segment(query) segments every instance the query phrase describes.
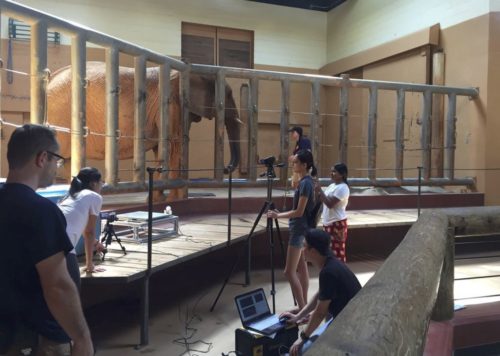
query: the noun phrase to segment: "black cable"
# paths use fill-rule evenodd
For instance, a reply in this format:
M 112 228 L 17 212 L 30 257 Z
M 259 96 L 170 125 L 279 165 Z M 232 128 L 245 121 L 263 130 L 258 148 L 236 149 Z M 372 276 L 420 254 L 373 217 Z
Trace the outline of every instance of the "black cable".
M 206 296 L 205 294 L 200 296 L 193 306 L 191 312 L 192 316 L 189 317 L 188 305 L 186 305 L 185 317 L 184 332 L 184 336 L 173 340 L 172 342 L 175 344 L 181 345 L 185 347 L 185 350 L 179 355 L 181 356 L 187 353 L 188 354 L 193 356 L 197 356 L 197 354 L 191 352 L 196 352 L 200 353 L 207 354 L 211 351 L 213 343 L 201 340 L 191 341 L 191 340 L 199 329 L 190 326 L 193 321 L 197 320 L 201 322 L 203 319 L 196 313 L 196 309 L 198 305 L 202 298 Z M 191 347 L 192 345 L 199 344 L 207 345 L 207 350 L 199 350 Z M 181 320 L 181 308 L 179 305 L 178 312 L 179 320 Z

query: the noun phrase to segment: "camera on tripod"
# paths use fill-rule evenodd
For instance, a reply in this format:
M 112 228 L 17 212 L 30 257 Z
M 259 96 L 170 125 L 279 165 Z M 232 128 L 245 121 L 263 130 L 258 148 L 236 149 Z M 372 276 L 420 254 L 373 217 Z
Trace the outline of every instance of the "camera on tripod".
M 111 223 L 118 220 L 116 212 L 112 211 L 114 212 L 101 212 L 100 215 L 101 220 L 106 220 L 106 223 Z
M 107 220 L 103 231 L 103 235 L 100 242 L 105 244 L 105 248 L 103 252 L 102 258 L 103 262 L 108 251 L 108 245 L 111 244 L 113 238 L 116 240 L 125 255 L 127 253 L 125 247 L 121 243 L 120 239 L 115 232 L 114 227 L 112 223 L 118 220 L 116 212 L 112 211 L 113 212 L 101 212 L 100 215 L 101 220 Z
M 259 160 L 259 163 L 268 166 L 273 166 L 276 160 L 275 156 L 269 156 L 269 157 L 262 159 Z

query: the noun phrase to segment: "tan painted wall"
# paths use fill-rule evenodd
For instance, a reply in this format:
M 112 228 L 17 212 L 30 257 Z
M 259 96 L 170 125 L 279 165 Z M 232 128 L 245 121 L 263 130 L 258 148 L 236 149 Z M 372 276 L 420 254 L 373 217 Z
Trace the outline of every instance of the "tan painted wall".
M 459 97 L 457 103 L 457 142 L 455 164 L 457 177 L 472 176 L 477 178 L 477 190 L 486 193 L 486 204 L 500 204 L 500 188 L 498 184 L 500 173 L 500 160 L 498 154 L 500 142 L 497 138 L 500 126 L 498 114 L 500 73 L 498 69 L 500 62 L 500 52 L 497 42 L 500 30 L 500 13 L 490 13 L 440 31 L 440 44 L 445 54 L 445 85 L 463 87 L 479 87 L 480 97 L 474 100 L 464 97 Z M 425 50 L 415 50 L 381 61 L 363 66 L 359 73 L 362 78 L 369 79 L 425 83 L 427 78 Z M 349 149 L 349 163 L 353 176 L 364 176 L 360 173 L 356 174 L 356 169 L 365 169 L 367 161 L 366 143 L 367 135 L 368 93 L 355 93 L 350 96 L 350 101 L 358 101 L 362 109 L 355 113 L 350 104 Z M 377 134 L 377 168 L 394 168 L 394 141 L 395 94 L 380 92 L 379 97 L 378 127 Z M 421 111 L 421 94 L 406 93 L 405 168 L 409 169 L 407 176 L 415 176 L 415 168 L 420 162 L 420 129 L 419 118 Z M 328 95 L 330 103 L 328 109 L 338 113 L 338 91 L 330 90 Z M 328 149 L 334 157 L 339 150 L 335 147 Z M 393 172 L 389 170 L 385 176 L 393 176 Z M 384 172 L 379 172 L 378 176 L 384 176 Z M 332 125 L 328 124 L 329 133 Z M 352 124 L 360 122 L 357 127 Z M 325 70 L 331 66 L 325 65 Z M 338 122 L 334 126 L 337 130 Z
M 458 25 L 454 26 L 442 31 L 441 41 L 446 56 L 445 73 L 445 85 L 462 86 L 466 85 L 479 88 L 480 94 L 478 99 L 471 101 L 467 98 L 461 97 L 457 100 L 457 133 L 456 137 L 457 143 L 455 165 L 458 169 L 471 168 L 471 171 L 458 171 L 456 176 L 473 176 L 477 177 L 478 190 L 486 193 L 486 199 L 488 203 L 500 203 L 500 197 L 493 187 L 485 185 L 484 169 L 488 164 L 485 158 L 487 144 L 485 140 L 487 117 L 486 109 L 489 97 L 488 90 L 488 69 L 489 55 L 488 50 L 490 33 L 489 32 L 489 15 L 485 15 Z M 492 121 L 495 116 L 491 116 Z
M 438 1 L 432 0 L 362 0 L 354 1 L 350 0 L 345 2 L 341 5 L 328 13 L 327 62 L 332 62 L 405 36 L 440 22 L 442 29 L 447 28 L 486 14 L 492 11 L 498 11 L 499 0 L 442 0 Z
M 457 145 L 456 168 L 471 168 L 471 170 L 458 172 L 457 176 L 469 175 L 478 177 L 478 190 L 486 192 L 487 204 L 500 203 L 499 172 L 478 172 L 478 168 L 500 168 L 497 133 L 500 125 L 498 117 L 499 106 L 498 94 L 500 51 L 497 42 L 500 30 L 499 13 L 493 13 L 442 28 L 440 41 L 446 56 L 445 85 L 480 87 L 480 96 L 478 100 L 459 99 L 457 109 Z M 263 83 L 259 91 L 260 114 L 259 145 L 258 156 L 279 155 L 279 113 L 281 92 L 278 83 Z M 368 65 L 357 71 L 352 71 L 350 75 L 372 79 L 424 82 L 424 59 L 417 53 L 411 53 L 407 56 L 400 56 Z M 361 168 L 366 165 L 366 149 L 367 94 L 353 90 L 350 97 L 349 166 Z M 261 47 L 260 63 L 255 66 L 259 69 L 272 69 L 293 72 L 317 72 L 318 66 L 308 69 L 300 68 L 294 60 L 295 53 L 304 59 L 304 47 L 285 46 L 287 51 L 273 54 L 275 43 L 269 42 L 268 33 L 273 31 L 269 22 L 264 25 L 255 20 L 248 28 L 260 31 L 261 37 L 256 36 L 256 45 L 262 41 L 267 41 L 267 47 Z M 326 168 L 322 175 L 326 176 L 328 167 L 338 159 L 338 90 L 324 88 L 322 100 L 322 165 Z M 2 75 L 2 114 L 5 119 L 19 123 L 29 117 L 26 113 L 29 106 L 27 77 L 14 75 L 14 84 L 8 85 Z M 212 168 L 214 125 L 213 121 L 205 120 L 192 126 L 191 135 L 190 160 L 193 168 Z M 394 158 L 393 142 L 390 142 L 395 105 L 390 95 L 381 94 L 379 98 L 379 154 L 377 158 L 379 166 L 391 168 Z M 308 135 L 309 131 L 310 94 L 308 86 L 292 85 L 291 124 L 302 124 Z M 405 135 L 407 148 L 418 144 L 419 125 L 417 119 L 421 109 L 419 95 L 407 97 L 407 130 Z M 54 69 L 69 63 L 69 52 L 66 46 L 54 46 L 49 49 L 49 68 Z M 15 70 L 28 71 L 27 45 L 14 41 L 13 60 Z M 405 166 L 412 167 L 419 158 L 419 151 L 407 153 Z M 84 6 L 72 0 L 65 3 L 61 11 L 67 14 L 70 8 Z M 237 27 L 230 16 L 222 16 L 220 25 Z M 102 59 L 102 52 L 95 49 L 89 49 L 89 59 Z M 211 177 L 211 172 L 192 173 L 192 177 Z M 7 46 L 5 40 L 2 44 L 2 58 L 6 58 Z M 305 55 L 313 59 L 322 55 L 314 51 Z M 353 176 L 365 176 L 365 172 L 351 170 Z M 6 174 L 5 161 L 2 160 L 2 177 Z M 50 0 L 42 0 L 54 7 L 57 2 Z M 111 25 L 110 30 L 122 29 L 117 24 Z M 122 59 L 122 64 L 131 64 L 130 59 Z M 176 48 L 167 41 L 164 48 Z M 234 92 L 239 92 L 239 83 L 235 83 Z M 127 169 L 127 163 L 122 163 L 120 169 Z M 93 18 L 89 11 L 83 18 Z M 129 173 L 123 172 L 123 180 L 127 179 Z M 4 137 L 10 135 L 7 128 Z M 189 20 L 196 22 L 197 18 L 193 17 Z M 278 40 L 279 34 L 271 38 Z M 276 66 L 267 65 L 273 61 Z M 239 94 L 235 95 L 239 104 Z M 229 153 L 226 149 L 226 162 Z M 297 16 L 304 13 L 292 13 Z M 211 24 L 220 24 L 215 20 Z M 180 38 L 178 34 L 171 37 Z
M 484 136 L 486 144 L 484 156 L 485 156 L 484 167 L 493 168 L 499 168 L 491 171 L 486 171 L 484 181 L 485 189 L 488 193 L 486 197 L 486 203 L 492 205 L 496 205 L 500 204 L 500 140 L 499 141 L 500 128 L 500 44 L 498 40 L 500 37 L 500 12 L 494 12 L 489 15 L 489 41 L 488 45 L 489 59 L 487 68 L 487 78 L 488 82 L 487 89 L 487 106 L 482 106 L 478 102 L 478 111 L 482 112 L 486 107 L 486 131 Z
M 251 30 L 255 33 L 254 63 L 258 64 L 317 69 L 326 62 L 326 13 L 265 4 L 242 0 L 219 0 L 215 1 L 199 0 L 103 0 L 18 0 L 18 2 L 46 12 L 84 25 L 96 30 L 131 42 L 163 54 L 181 57 L 181 21 Z M 7 33 L 4 24 L 3 37 Z M 6 22 L 4 17 L 1 22 Z

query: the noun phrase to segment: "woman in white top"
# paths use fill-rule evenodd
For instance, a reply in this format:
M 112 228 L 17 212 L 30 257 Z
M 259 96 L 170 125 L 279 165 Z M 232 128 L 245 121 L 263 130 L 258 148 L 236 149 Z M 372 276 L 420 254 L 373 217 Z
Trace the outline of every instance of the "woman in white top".
M 97 218 L 99 216 L 102 204 L 102 197 L 100 194 L 103 183 L 101 173 L 96 168 L 90 167 L 86 167 L 81 169 L 78 175 L 72 179 L 69 191 L 59 202 L 58 205 L 66 217 L 67 225 L 66 231 L 74 247 L 83 233 L 86 259 L 86 266 L 85 270 L 88 272 L 95 272 L 102 271 L 102 269 L 96 269 L 93 263 L 93 255 L 94 249 L 99 251 L 104 248 L 96 239 L 95 234 Z M 77 261 L 74 248 L 67 256 L 69 270 L 78 285 L 80 285 L 80 274 L 76 263 L 77 269 L 72 271 L 74 264 L 71 260 Z
M 333 166 L 331 172 L 333 183 L 327 187 L 324 192 L 318 182 L 315 186 L 315 189 L 321 202 L 323 203 L 322 222 L 325 231 L 329 233 L 332 239 L 332 249 L 336 257 L 341 261 L 346 262 L 346 257 L 345 248 L 347 237 L 347 224 L 346 207 L 348 203 L 350 192 L 347 182 L 348 168 L 344 163 L 339 163 Z

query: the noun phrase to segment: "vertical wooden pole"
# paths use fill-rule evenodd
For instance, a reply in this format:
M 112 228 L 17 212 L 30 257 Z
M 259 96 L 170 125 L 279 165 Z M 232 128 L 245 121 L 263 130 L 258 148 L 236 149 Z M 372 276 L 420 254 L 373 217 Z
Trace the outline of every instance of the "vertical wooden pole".
M 343 81 L 340 90 L 340 113 L 339 144 L 339 158 L 340 162 L 347 164 L 348 156 L 348 115 L 349 95 L 349 91 L 348 87 L 349 83 L 349 75 L 343 73 L 342 77 Z
M 320 127 L 320 90 L 321 86 L 319 82 L 316 81 L 312 83 L 311 94 L 311 111 L 310 126 L 311 128 L 310 135 L 312 142 L 312 151 L 315 163 L 315 164 L 319 164 L 321 162 L 320 141 L 319 135 Z
M 119 113 L 118 109 L 120 88 L 119 83 L 119 52 L 117 48 L 112 47 L 106 49 L 106 108 L 106 126 L 105 149 L 105 180 L 109 185 L 116 186 L 118 182 L 119 150 L 118 130 L 119 126 Z
M 221 182 L 223 180 L 224 156 L 224 128 L 225 106 L 225 72 L 222 70 L 218 70 L 215 85 L 215 106 L 216 110 L 215 133 L 214 162 L 214 169 L 215 167 L 214 177 L 216 180 Z
M 168 179 L 169 157 L 169 146 L 168 142 L 170 118 L 169 115 L 169 108 L 171 88 L 170 83 L 170 66 L 167 62 L 159 65 L 159 96 L 160 102 L 159 107 L 160 113 L 159 134 L 158 157 L 160 165 L 167 170 L 161 172 L 160 177 L 162 181 Z
M 38 21 L 31 26 L 31 58 L 30 103 L 30 110 L 31 114 L 30 118 L 30 122 L 36 124 L 43 124 L 44 122 L 46 110 L 46 75 L 45 71 L 47 67 L 47 24 L 43 21 Z
M 448 95 L 448 109 L 446 123 L 446 132 L 445 155 L 444 166 L 445 164 L 444 174 L 447 179 L 454 179 L 454 171 L 456 140 L 456 95 L 453 93 L 448 94 Z
M 145 138 L 146 110 L 146 59 L 144 55 L 134 57 L 135 68 L 134 89 L 135 102 L 134 117 L 134 182 L 145 183 Z
M 77 34 L 72 37 L 71 52 L 72 74 L 72 92 L 71 115 L 71 128 L 72 134 L 70 135 L 71 139 L 71 175 L 76 176 L 82 167 L 86 165 L 86 124 L 86 40 L 83 34 Z
M 249 127 L 249 119 L 250 101 L 249 94 L 250 96 L 249 87 L 248 83 L 243 83 L 240 88 L 240 105 L 239 109 L 240 113 L 240 119 L 243 123 L 243 127 Z M 241 150 L 241 157 L 239 169 L 241 174 L 249 174 L 249 162 L 248 160 L 250 147 L 249 140 L 249 134 L 248 130 L 241 130 L 241 138 L 242 142 L 247 142 L 246 149 Z
M 396 136 L 395 144 L 395 148 L 396 156 L 395 160 L 396 164 L 395 176 L 400 182 L 403 178 L 404 156 L 404 130 L 405 108 L 405 92 L 402 88 L 397 91 L 397 110 L 396 117 L 395 138 Z
M 422 156 L 423 178 L 426 182 L 430 177 L 431 159 L 431 119 L 430 115 L 431 105 L 431 99 L 432 95 L 430 91 L 428 90 L 423 92 L 422 114 L 421 117 L 421 142 Z
M 376 161 L 377 139 L 377 119 L 378 97 L 378 91 L 377 87 L 373 86 L 369 90 L 369 105 L 368 128 L 368 177 L 371 181 L 376 179 Z
M 281 82 L 282 91 L 281 92 L 281 104 L 280 127 L 280 159 L 283 163 L 288 161 L 289 142 L 289 132 L 288 134 L 290 111 L 289 107 L 290 103 L 290 81 L 287 79 L 283 79 Z M 280 184 L 285 185 L 288 178 L 287 165 L 286 165 L 280 169 Z
M 258 138 L 258 93 L 259 83 L 258 79 L 254 77 L 255 78 L 250 79 L 250 97 L 248 111 L 248 159 L 249 181 L 255 182 L 257 178 L 257 160 Z
M 432 163 L 431 165 L 432 169 L 431 176 L 436 177 L 443 177 L 444 145 L 444 103 L 443 94 L 434 94 L 432 98 L 432 135 L 431 139 L 432 151 Z M 445 73 L 445 56 L 443 52 L 437 52 L 433 54 L 432 67 L 432 85 L 444 85 Z
M 190 119 L 189 111 L 190 109 L 190 100 L 189 96 L 190 90 L 190 68 L 182 73 L 181 79 L 182 105 L 181 133 L 182 146 L 181 153 L 182 158 L 180 163 L 180 167 L 181 171 L 179 176 L 186 181 L 188 179 L 189 155 L 189 141 Z M 183 192 L 187 195 L 187 191 Z

